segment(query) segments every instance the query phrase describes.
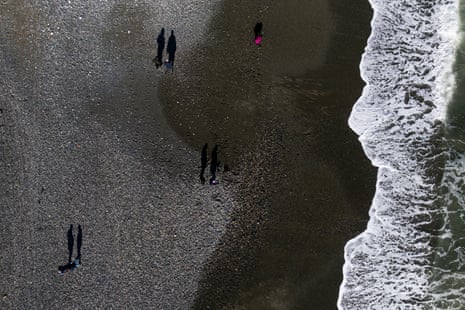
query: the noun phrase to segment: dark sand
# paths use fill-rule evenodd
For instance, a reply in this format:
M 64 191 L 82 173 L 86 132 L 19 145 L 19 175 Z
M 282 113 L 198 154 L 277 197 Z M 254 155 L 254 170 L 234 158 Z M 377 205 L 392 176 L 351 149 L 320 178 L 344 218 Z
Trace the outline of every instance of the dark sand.
M 151 60 L 155 51 L 153 39 L 159 30 L 157 7 L 123 1 L 103 2 L 97 1 L 52 3 L 48 1 L 15 1 L 2 1 L 2 16 L 0 102 L 0 161 L 0 309 L 187 309 L 194 302 L 203 266 L 224 233 L 234 202 L 226 183 L 216 187 L 202 186 L 198 181 L 199 152 L 181 141 L 167 124 L 157 97 L 159 76 Z M 58 275 L 58 266 L 66 263 L 68 257 L 66 233 L 70 224 L 83 226 L 82 266 L 71 273 Z
M 343 249 L 346 242 L 365 228 L 371 199 L 374 193 L 375 170 L 365 158 L 357 138 L 347 126 L 348 116 L 363 87 L 358 66 L 369 33 L 370 9 L 367 1 L 287 1 L 277 4 L 270 1 L 226 1 L 211 24 L 209 37 L 183 60 L 189 74 L 182 75 L 163 85 L 162 94 L 170 122 L 180 135 L 198 150 L 204 142 L 218 143 L 223 157 L 238 177 L 240 207 L 236 210 L 222 244 L 211 258 L 205 270 L 195 309 L 335 309 L 339 286 L 342 280 Z M 262 49 L 252 45 L 252 28 L 256 21 L 263 21 L 265 34 Z
M 366 1 L 313 1 L 288 1 L 273 5 L 270 1 L 225 1 L 212 23 L 208 38 L 187 52 L 181 41 L 174 75 L 160 75 L 151 62 L 155 51 L 153 39 L 159 30 L 156 7 L 120 1 L 59 4 L 7 0 L 2 2 L 0 152 L 0 290 L 0 309 L 130 308 L 181 309 L 191 308 L 294 309 L 334 309 L 341 279 L 344 243 L 365 228 L 369 203 L 374 191 L 375 176 L 346 120 L 362 89 L 357 66 L 368 35 L 370 12 Z M 220 161 L 231 166 L 231 173 L 220 173 L 220 186 L 202 186 L 197 182 L 201 146 L 206 142 L 220 145 Z M 83 266 L 72 274 L 57 275 L 57 267 L 67 261 L 66 232 L 70 224 L 83 224 Z M 265 39 L 260 49 L 251 44 L 253 24 L 260 19 L 264 24 Z M 178 39 L 189 36 L 191 29 L 181 24 Z M 163 107 L 156 101 L 159 87 Z

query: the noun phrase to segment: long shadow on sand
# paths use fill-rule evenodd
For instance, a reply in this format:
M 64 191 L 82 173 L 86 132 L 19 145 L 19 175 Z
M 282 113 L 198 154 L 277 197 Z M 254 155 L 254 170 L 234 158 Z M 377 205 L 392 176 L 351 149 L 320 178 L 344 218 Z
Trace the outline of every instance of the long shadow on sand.
M 69 254 L 68 261 L 71 262 L 72 260 L 73 251 L 74 245 L 73 226 L 71 223 L 70 227 L 67 232 L 67 238 L 68 250 Z

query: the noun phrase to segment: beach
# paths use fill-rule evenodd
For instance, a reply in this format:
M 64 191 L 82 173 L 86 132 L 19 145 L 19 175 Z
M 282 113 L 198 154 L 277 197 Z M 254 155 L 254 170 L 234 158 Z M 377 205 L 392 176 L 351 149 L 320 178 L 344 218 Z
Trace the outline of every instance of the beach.
M 198 148 L 205 142 L 218 142 L 232 169 L 248 181 L 241 184 L 239 219 L 231 223 L 223 239 L 225 246 L 217 249 L 207 266 L 195 308 L 258 309 L 334 309 L 340 283 L 342 279 L 343 247 L 348 240 L 364 230 L 375 185 L 375 170 L 365 158 L 356 137 L 346 125 L 353 104 L 360 95 L 363 86 L 357 66 L 369 32 L 370 7 L 362 1 L 346 4 L 323 1 L 304 4 L 299 0 L 277 5 L 267 2 L 245 4 L 225 1 L 219 15 L 213 21 L 211 39 L 197 49 L 208 52 L 206 60 L 194 51 L 190 62 L 195 70 L 186 78 L 179 78 L 180 87 L 173 97 L 165 97 L 167 115 L 178 134 Z M 247 42 L 251 35 L 246 32 L 257 19 L 264 23 L 264 40 L 261 49 Z M 292 12 L 301 12 L 290 21 L 286 18 Z
M 256 309 L 335 309 L 341 279 L 345 243 L 365 229 L 377 173 L 364 155 L 360 144 L 346 122 L 363 86 L 358 66 L 370 29 L 371 10 L 367 1 L 290 1 L 277 4 L 270 1 L 223 1 L 196 7 L 177 5 L 172 11 L 169 2 L 157 6 L 154 1 L 87 3 L 54 5 L 46 1 L 3 1 L 2 6 L 2 68 L 0 125 L 2 142 L 0 187 L 1 265 L 1 308 L 49 308 Z M 155 37 L 164 25 L 168 33 L 173 27 L 179 41 L 173 74 L 157 70 L 152 62 L 155 52 Z M 56 268 L 67 260 L 66 232 L 71 224 L 83 226 L 82 267 L 62 276 Z M 219 146 L 220 185 L 202 185 L 199 180 L 200 152 L 204 143 Z M 263 22 L 264 39 L 261 48 L 253 45 L 253 27 L 258 20 Z M 205 23 L 198 10 L 212 15 Z

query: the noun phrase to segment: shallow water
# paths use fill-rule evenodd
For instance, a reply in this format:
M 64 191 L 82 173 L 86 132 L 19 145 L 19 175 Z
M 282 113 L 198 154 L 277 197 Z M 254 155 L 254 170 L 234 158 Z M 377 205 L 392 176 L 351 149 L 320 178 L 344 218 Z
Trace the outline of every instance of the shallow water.
M 458 1 L 416 1 L 412 2 L 392 1 L 370 1 L 375 13 L 372 22 L 372 31 L 361 64 L 361 74 L 367 84 L 361 97 L 354 106 L 349 122 L 350 126 L 359 136 L 365 152 L 374 165 L 379 167 L 376 193 L 370 209 L 370 218 L 366 231 L 348 243 L 345 250 L 344 280 L 341 286 L 338 305 L 341 309 L 363 308 L 378 309 L 405 307 L 420 309 L 456 304 L 457 300 L 447 303 L 437 291 L 437 281 L 446 275 L 436 265 L 445 252 L 437 244 L 444 238 L 449 241 L 450 235 L 441 223 L 448 222 L 446 193 L 454 189 L 442 178 L 448 179 L 448 168 L 444 169 L 445 159 L 451 155 L 447 148 L 449 138 L 445 134 L 451 125 L 446 123 L 446 110 L 450 107 L 455 85 L 453 67 L 455 54 L 458 43 Z M 460 167 L 454 163 L 451 170 L 456 174 Z M 453 249 L 447 249 L 452 256 L 457 255 Z

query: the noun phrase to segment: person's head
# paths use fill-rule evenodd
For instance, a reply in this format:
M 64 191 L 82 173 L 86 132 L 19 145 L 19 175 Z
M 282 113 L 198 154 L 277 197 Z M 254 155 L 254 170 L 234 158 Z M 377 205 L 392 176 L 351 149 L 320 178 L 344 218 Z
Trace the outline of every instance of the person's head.
M 174 30 L 172 30 L 171 33 L 172 36 L 174 36 Z

